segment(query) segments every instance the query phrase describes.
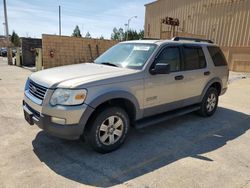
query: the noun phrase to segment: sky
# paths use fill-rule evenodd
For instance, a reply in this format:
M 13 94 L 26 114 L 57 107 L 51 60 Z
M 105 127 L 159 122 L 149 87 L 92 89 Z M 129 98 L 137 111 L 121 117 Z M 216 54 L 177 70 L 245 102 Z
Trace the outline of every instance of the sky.
M 89 31 L 93 38 L 98 38 L 102 36 L 107 39 L 111 38 L 111 34 L 114 27 L 120 28 L 125 28 L 124 24 L 133 16 L 138 16 L 138 18 L 131 21 L 130 26 L 131 29 L 142 30 L 144 26 L 145 9 L 144 5 L 155 0 L 71 0 L 7 0 L 7 8 L 10 34 L 14 30 L 22 37 L 30 37 L 41 38 L 42 34 L 59 34 L 58 17 L 58 6 L 61 5 L 62 13 L 62 35 L 71 35 L 76 25 L 78 24 L 83 36 Z M 0 35 L 4 35 L 4 24 L 3 1 L 0 1 L 0 11 L 2 15 L 0 13 Z

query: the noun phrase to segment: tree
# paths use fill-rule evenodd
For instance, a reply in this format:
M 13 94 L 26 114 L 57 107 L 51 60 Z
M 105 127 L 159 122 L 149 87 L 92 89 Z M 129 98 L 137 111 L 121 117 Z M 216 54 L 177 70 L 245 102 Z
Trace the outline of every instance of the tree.
M 136 30 L 128 30 L 130 31 L 126 31 L 125 36 L 128 37 L 128 40 L 140 40 L 144 38 L 144 30 L 140 30 L 138 33 Z
M 90 40 L 91 36 L 91 35 L 88 31 L 85 36 L 85 38 L 89 38 Z
M 15 47 L 19 47 L 21 43 L 20 44 L 20 39 L 18 35 L 15 31 L 13 31 L 11 37 L 10 36 L 11 40 L 12 44 L 13 43 Z
M 72 36 L 75 37 L 82 37 L 81 32 L 78 25 L 77 24 L 73 32 Z
M 103 40 L 104 38 L 102 34 L 101 37 L 99 39 Z
M 123 29 L 121 28 L 117 29 L 116 27 L 113 29 L 113 33 L 111 35 L 111 39 L 114 40 L 123 41 L 125 38 L 125 34 Z
M 138 33 L 136 30 L 129 30 L 125 32 L 124 31 L 122 28 L 117 29 L 116 26 L 113 30 L 113 34 L 112 32 L 111 37 L 112 40 L 125 41 L 128 36 L 128 40 L 139 40 L 144 38 L 144 30 L 140 30 Z
M 138 34 L 139 39 L 143 39 L 144 37 L 144 30 L 140 30 L 140 32 Z

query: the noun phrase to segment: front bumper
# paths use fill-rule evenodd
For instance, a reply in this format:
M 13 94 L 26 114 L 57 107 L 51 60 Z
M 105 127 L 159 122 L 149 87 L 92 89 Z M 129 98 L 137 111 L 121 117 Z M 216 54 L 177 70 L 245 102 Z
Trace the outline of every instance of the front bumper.
M 35 124 L 40 128 L 44 130 L 47 133 L 53 136 L 61 138 L 70 140 L 74 140 L 79 139 L 83 132 L 88 119 L 93 111 L 94 109 L 86 105 L 81 105 L 82 115 L 77 123 L 71 124 L 67 124 L 63 125 L 52 122 L 52 116 L 44 114 L 31 107 L 26 101 L 23 101 L 23 107 L 25 118 L 30 125 Z M 65 113 L 67 114 L 67 112 L 65 109 Z

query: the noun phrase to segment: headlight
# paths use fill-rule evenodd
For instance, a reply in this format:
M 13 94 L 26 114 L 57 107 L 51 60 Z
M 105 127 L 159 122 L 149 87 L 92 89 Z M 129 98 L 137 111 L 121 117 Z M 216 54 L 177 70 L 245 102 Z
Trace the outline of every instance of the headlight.
M 63 105 L 70 106 L 83 104 L 84 100 L 85 101 L 87 93 L 87 90 L 83 89 L 76 90 L 66 89 L 56 89 L 53 94 L 50 100 L 50 104 L 54 106 L 57 105 Z
M 29 87 L 30 79 L 28 78 L 26 82 L 24 90 L 25 90 L 25 91 L 29 89 Z

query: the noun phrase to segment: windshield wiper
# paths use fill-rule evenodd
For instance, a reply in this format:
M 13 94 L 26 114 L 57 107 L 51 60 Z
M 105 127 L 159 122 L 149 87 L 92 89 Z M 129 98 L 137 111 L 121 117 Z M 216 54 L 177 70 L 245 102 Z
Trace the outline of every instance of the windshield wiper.
M 102 62 L 104 63 L 99 63 L 101 64 L 110 66 L 119 67 L 118 65 L 108 62 Z

